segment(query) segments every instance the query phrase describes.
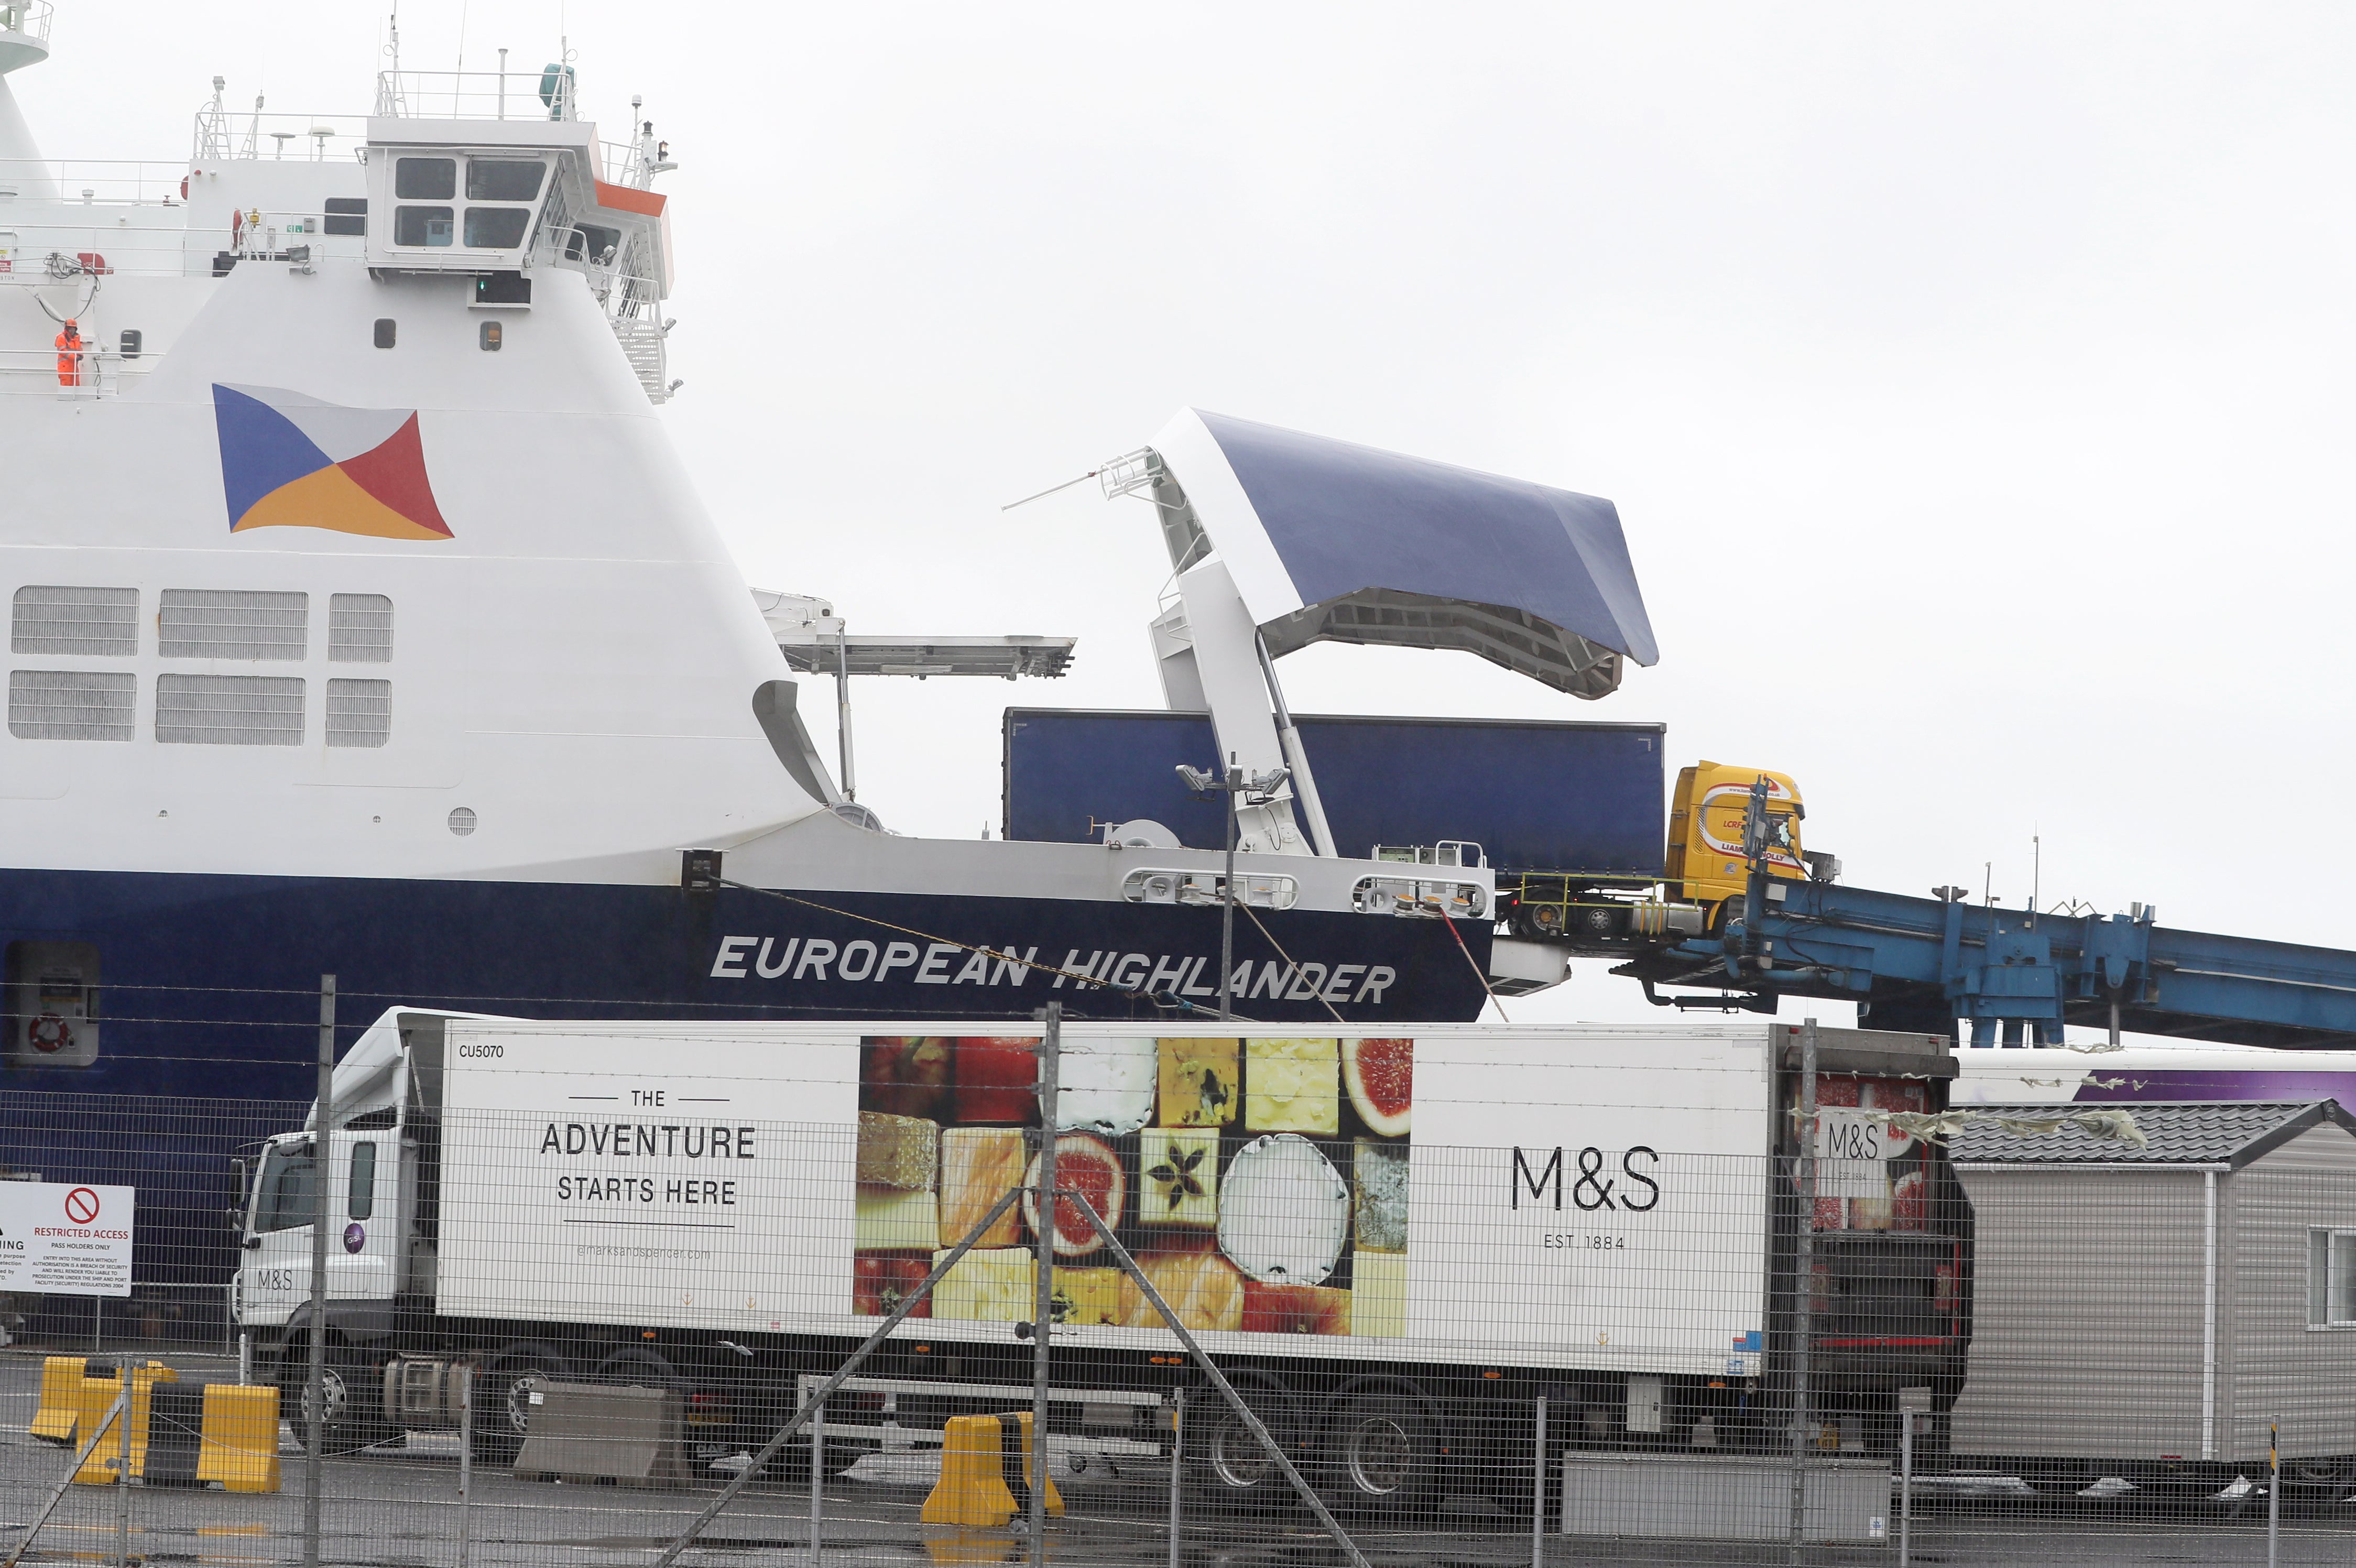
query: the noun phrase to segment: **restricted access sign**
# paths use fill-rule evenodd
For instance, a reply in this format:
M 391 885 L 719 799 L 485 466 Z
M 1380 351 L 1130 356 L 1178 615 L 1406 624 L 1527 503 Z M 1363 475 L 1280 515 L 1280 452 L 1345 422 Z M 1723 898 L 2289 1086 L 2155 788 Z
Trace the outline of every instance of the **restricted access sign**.
M 0 1291 L 34 1291 L 82 1295 L 128 1296 L 131 1285 L 134 1189 L 127 1187 L 0 1181 Z

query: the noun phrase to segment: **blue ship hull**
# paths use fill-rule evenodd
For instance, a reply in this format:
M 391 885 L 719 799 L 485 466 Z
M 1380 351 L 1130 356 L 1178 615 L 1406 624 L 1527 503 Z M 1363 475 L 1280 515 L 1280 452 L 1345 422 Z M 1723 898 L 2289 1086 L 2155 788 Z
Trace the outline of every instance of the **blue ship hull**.
M 37 1064 L 18 1051 L 1 1078 L 0 1164 L 48 1179 L 123 1183 L 140 1187 L 139 1279 L 221 1280 L 232 1244 L 218 1216 L 237 1192 L 230 1159 L 242 1144 L 294 1125 L 315 1089 L 319 976 L 337 975 L 341 1046 L 394 1004 L 545 1018 L 1023 1020 L 1052 998 L 1076 1019 L 1183 1015 L 1107 989 L 969 953 L 959 942 L 1181 996 L 1188 1005 L 1215 1007 L 1218 910 L 1039 900 L 809 892 L 688 894 L 674 886 L 19 871 L 0 875 L 0 940 L 89 943 L 97 950 L 100 1053 L 86 1068 Z M 1264 1024 L 1472 1020 L 1483 1004 L 1488 927 L 1329 913 L 1261 913 L 1280 954 L 1248 917 L 1236 921 L 1235 957 L 1256 994 L 1238 997 L 1237 1014 Z

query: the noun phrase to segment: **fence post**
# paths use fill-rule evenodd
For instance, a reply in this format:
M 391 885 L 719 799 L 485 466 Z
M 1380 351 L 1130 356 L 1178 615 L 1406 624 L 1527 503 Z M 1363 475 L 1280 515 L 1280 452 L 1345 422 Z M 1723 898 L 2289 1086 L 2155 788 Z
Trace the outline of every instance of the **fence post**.
M 130 1486 L 133 1459 L 133 1409 L 134 1373 L 128 1357 L 117 1363 L 122 1411 L 118 1420 L 118 1454 L 115 1480 L 117 1568 L 131 1568 L 130 1539 L 131 1526 Z
M 819 1399 L 809 1426 L 810 1449 L 809 1552 L 812 1568 L 819 1568 L 823 1561 L 823 1510 L 825 1400 Z
M 1791 1486 L 1788 1562 L 1800 1563 L 1804 1538 L 1806 1444 L 1810 1422 L 1814 1239 L 1816 1176 L 1817 1106 L 1817 1026 L 1815 1018 L 1806 1018 L 1799 1029 L 1802 1057 L 1795 1179 L 1798 1210 L 1794 1280 L 1796 1334 L 1791 1442 L 1793 1466 Z
M 307 1369 L 305 1386 L 308 1432 L 303 1527 L 305 1568 L 317 1568 L 320 1563 L 324 1444 L 327 1412 L 325 1392 L 327 1232 L 332 1216 L 332 1118 L 336 976 L 323 974 L 320 981 L 316 1102 L 312 1144 L 314 1199 Z
M 2279 1418 L 2269 1422 L 2267 1544 L 2266 1561 L 2269 1568 L 2276 1568 L 2278 1557 L 2281 1481 L 2281 1467 L 2279 1458 Z
M 462 1363 L 456 1369 L 460 1381 L 458 1485 L 459 1505 L 457 1568 L 469 1568 L 471 1556 L 471 1523 L 470 1511 L 473 1461 L 473 1366 Z
M 1059 1113 L 1060 1003 L 1049 1001 L 1043 1011 L 1044 1027 L 1038 1049 L 1037 1090 L 1042 1119 L 1042 1144 L 1039 1167 L 1034 1284 L 1033 1396 L 1033 1453 L 1030 1460 L 1028 1509 L 1031 1535 L 1030 1563 L 1045 1568 L 1045 1499 L 1048 1484 L 1047 1451 L 1051 1326 L 1053 1316 L 1053 1275 L 1056 1234 L 1056 1150 Z
M 1540 1394 L 1536 1401 L 1534 1420 L 1535 1449 L 1533 1471 L 1534 1491 L 1532 1508 L 1531 1568 L 1543 1568 L 1547 1480 L 1547 1465 L 1548 1411 L 1547 1396 Z
M 1901 1404 L 1901 1484 L 1898 1568 L 1911 1568 L 1911 1509 L 1913 1456 L 1914 1411 Z
M 1173 1436 L 1169 1506 L 1169 1536 L 1168 1568 L 1181 1568 L 1182 1502 L 1183 1463 L 1184 1392 L 1183 1387 L 1173 1390 Z

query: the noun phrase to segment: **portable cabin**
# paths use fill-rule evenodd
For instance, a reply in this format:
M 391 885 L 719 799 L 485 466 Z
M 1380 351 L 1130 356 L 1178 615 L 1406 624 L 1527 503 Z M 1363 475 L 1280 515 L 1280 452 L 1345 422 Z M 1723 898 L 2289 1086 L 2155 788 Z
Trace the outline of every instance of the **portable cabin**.
M 2287 1491 L 2344 1490 L 2356 1474 L 2356 1122 L 2334 1100 L 2308 1101 L 2138 1103 L 2126 1106 L 1982 1105 L 1950 1140 L 1950 1153 L 1976 1214 L 1975 1329 L 1967 1374 L 1952 1418 L 1950 1451 L 1958 1468 L 2008 1470 L 2042 1489 L 2073 1491 L 2110 1475 L 2145 1486 L 2207 1489 L 2265 1474 L 2270 1423 L 2279 1423 Z M 2104 1119 L 2126 1115 L 2132 1131 Z

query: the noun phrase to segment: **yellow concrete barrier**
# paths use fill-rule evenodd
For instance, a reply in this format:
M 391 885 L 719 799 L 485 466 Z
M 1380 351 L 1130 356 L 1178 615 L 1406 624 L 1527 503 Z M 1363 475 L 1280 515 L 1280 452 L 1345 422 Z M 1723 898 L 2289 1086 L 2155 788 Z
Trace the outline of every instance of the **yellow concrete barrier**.
M 274 1386 L 244 1386 L 224 1383 L 205 1385 L 200 1442 L 201 1449 L 196 1478 L 199 1483 L 220 1482 L 227 1492 L 276 1493 L 282 1482 L 278 1457 L 279 1390 Z
M 1021 1437 L 1019 1458 L 1011 1453 L 1005 1456 L 1009 1468 L 1010 1490 L 1017 1496 L 1021 1507 L 1027 1514 L 1029 1480 L 1033 1474 L 1033 1412 L 1027 1411 L 998 1418 L 1002 1425 L 1010 1421 L 1019 1427 Z M 1064 1503 L 1051 1472 L 1045 1475 L 1045 1513 L 1060 1518 L 1064 1512 Z
M 991 1528 L 1003 1526 L 1014 1517 L 1017 1505 L 1002 1474 L 1002 1430 L 999 1418 L 992 1415 L 952 1417 L 945 1424 L 940 1476 L 919 1515 L 924 1524 Z
M 80 1410 L 80 1396 L 87 1362 L 87 1358 L 55 1356 L 44 1359 L 37 1412 L 28 1431 L 37 1440 L 69 1445 L 74 1441 Z
M 131 1434 L 131 1476 L 136 1479 L 143 1472 L 146 1449 L 151 1391 L 156 1382 L 177 1380 L 177 1373 L 158 1361 L 132 1369 L 132 1398 L 128 1417 Z M 82 1377 L 79 1388 L 77 1433 L 94 1432 L 123 1387 L 120 1370 L 113 1376 L 102 1379 Z M 72 1478 L 79 1485 L 112 1485 L 122 1452 L 120 1432 L 110 1428 L 105 1439 L 93 1449 Z

